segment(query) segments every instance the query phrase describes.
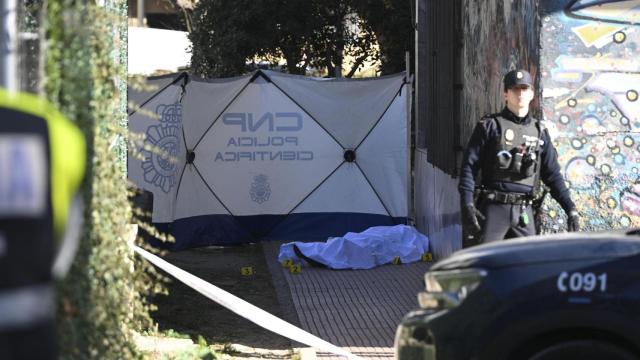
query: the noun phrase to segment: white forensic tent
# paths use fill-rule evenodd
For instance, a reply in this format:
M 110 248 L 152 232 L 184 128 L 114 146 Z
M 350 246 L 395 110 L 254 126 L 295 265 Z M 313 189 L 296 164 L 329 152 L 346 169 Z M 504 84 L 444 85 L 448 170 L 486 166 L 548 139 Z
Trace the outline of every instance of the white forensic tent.
M 130 84 L 127 91 L 128 113 L 131 115 L 136 112 L 138 107 L 143 106 L 149 101 L 151 101 L 155 96 L 159 95 L 164 91 L 166 87 L 173 85 L 177 81 L 188 75 L 183 71 L 182 73 L 174 73 L 144 78 L 143 82 L 137 81 L 134 85 Z
M 139 187 L 154 193 L 152 222 L 176 237 L 175 250 L 198 246 L 235 244 L 267 239 L 296 240 L 323 240 L 331 236 L 342 236 L 349 231 L 360 232 L 372 226 L 405 224 L 409 216 L 410 197 L 408 86 L 404 73 L 372 79 L 319 79 L 260 70 L 246 76 L 211 80 L 191 78 L 186 74 L 175 76 L 173 82 L 145 100 L 140 99 L 141 109 L 130 112 L 129 131 L 146 134 L 146 147 L 139 146 L 140 156 L 129 156 L 127 177 Z

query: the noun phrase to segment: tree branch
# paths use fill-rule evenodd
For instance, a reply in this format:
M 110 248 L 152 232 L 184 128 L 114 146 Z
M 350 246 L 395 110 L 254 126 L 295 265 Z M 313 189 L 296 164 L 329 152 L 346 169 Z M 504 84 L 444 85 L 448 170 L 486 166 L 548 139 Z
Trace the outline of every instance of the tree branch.
M 364 60 L 366 60 L 369 55 L 368 54 L 364 54 L 358 58 L 352 66 L 350 71 L 349 72 L 345 77 L 350 78 L 354 75 L 357 70 L 358 70 L 359 66 L 363 64 Z

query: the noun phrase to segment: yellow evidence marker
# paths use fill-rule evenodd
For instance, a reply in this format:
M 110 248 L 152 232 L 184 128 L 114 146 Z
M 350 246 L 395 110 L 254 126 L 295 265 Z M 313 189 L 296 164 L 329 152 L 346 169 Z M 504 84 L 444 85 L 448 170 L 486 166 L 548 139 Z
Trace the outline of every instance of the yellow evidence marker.
M 243 276 L 249 276 L 254 275 L 254 272 L 253 267 L 249 266 L 245 267 L 242 267 L 240 271 Z
M 289 266 L 289 272 L 293 274 L 296 274 L 301 273 L 302 268 L 301 264 L 291 264 L 293 265 Z
M 431 253 L 429 252 L 425 252 L 427 253 L 422 254 L 421 261 L 425 262 L 429 262 L 433 261 L 433 257 Z

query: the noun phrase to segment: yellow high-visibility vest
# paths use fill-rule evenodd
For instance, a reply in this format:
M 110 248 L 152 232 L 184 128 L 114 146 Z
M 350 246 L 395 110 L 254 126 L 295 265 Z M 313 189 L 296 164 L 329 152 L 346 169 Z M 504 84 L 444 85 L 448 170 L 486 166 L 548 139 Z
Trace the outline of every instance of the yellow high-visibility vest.
M 86 157 L 86 147 L 84 137 L 80 130 L 49 103 L 33 94 L 8 92 L 0 88 L 0 109 L 5 114 L 0 117 L 0 134 L 8 142 L 17 135 L 10 132 L 2 133 L 2 123 L 20 121 L 14 117 L 21 113 L 33 119 L 40 119 L 46 126 L 49 146 L 47 150 L 49 157 L 48 181 L 50 181 L 50 196 L 54 235 L 56 239 L 63 233 L 67 219 L 71 199 L 78 190 L 84 176 Z M 2 203 L 0 203 L 0 217 L 2 217 Z M 11 190 L 5 186 L 5 191 Z M 0 189 L 0 193 L 4 190 Z

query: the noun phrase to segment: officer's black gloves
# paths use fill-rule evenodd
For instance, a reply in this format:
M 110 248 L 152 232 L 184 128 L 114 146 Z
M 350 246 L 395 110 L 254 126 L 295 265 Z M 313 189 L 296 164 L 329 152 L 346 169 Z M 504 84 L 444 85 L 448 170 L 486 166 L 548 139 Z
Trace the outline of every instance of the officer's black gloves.
M 575 210 L 571 210 L 568 215 L 568 231 L 571 232 L 575 232 L 580 231 L 580 218 L 579 213 Z
M 482 230 L 481 223 L 479 222 L 484 222 L 486 219 L 484 215 L 479 211 L 475 207 L 473 203 L 467 204 L 462 204 L 461 209 L 462 222 L 463 226 L 468 233 L 474 235 L 478 235 Z

